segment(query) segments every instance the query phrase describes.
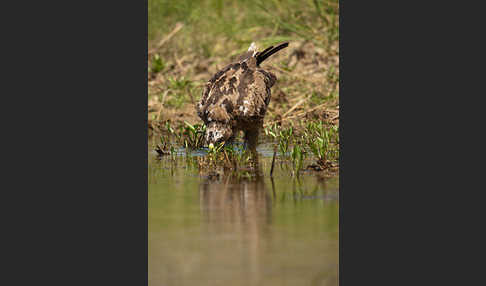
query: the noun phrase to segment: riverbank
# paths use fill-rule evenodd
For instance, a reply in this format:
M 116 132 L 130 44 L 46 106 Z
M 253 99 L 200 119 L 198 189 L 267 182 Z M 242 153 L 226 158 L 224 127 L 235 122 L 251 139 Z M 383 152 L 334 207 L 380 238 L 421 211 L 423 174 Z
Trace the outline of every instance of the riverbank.
M 263 68 L 277 75 L 277 82 L 272 88 L 272 96 L 264 121 L 264 128 L 260 137 L 261 142 L 274 142 L 278 145 L 286 139 L 291 151 L 295 144 L 305 143 L 304 151 L 312 155 L 311 144 L 327 141 L 324 148 L 332 153 L 325 160 L 338 164 L 339 134 L 339 11 L 336 1 L 321 2 L 312 0 L 302 1 L 285 0 L 277 2 L 251 1 L 253 5 L 237 0 L 224 5 L 217 1 L 168 1 L 149 0 L 148 85 L 148 136 L 162 145 L 170 136 L 168 125 L 182 136 L 187 126 L 201 126 L 202 122 L 196 114 L 195 105 L 200 99 L 204 84 L 220 69 L 234 60 L 254 41 L 260 50 L 285 41 L 290 43 L 289 47 L 274 55 L 262 64 Z M 290 131 L 293 138 L 284 138 Z

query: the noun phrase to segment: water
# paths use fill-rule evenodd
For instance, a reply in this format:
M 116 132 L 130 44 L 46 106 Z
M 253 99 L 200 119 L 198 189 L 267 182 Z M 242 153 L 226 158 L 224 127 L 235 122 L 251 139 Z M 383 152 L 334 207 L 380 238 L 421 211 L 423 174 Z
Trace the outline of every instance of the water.
M 196 163 L 205 152 L 198 151 L 190 156 L 178 156 L 175 162 L 166 157 L 158 161 L 151 151 L 149 157 L 148 223 L 149 231 L 149 285 L 338 285 L 338 262 L 339 234 L 338 209 L 339 205 L 338 178 L 323 178 L 312 172 L 304 172 L 298 180 L 292 176 L 291 165 L 279 162 L 275 165 L 273 180 L 268 176 L 271 164 L 272 151 L 264 146 L 258 149 L 261 155 L 258 168 L 246 170 L 230 177 L 228 170 L 203 170 Z

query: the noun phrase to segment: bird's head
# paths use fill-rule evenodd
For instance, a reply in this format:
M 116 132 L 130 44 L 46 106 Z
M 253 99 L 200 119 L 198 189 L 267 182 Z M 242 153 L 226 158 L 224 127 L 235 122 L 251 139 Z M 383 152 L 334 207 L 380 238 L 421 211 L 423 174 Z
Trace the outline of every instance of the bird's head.
M 209 146 L 215 146 L 220 143 L 223 142 L 227 141 L 232 135 L 232 131 L 231 127 L 225 124 L 218 122 L 213 122 L 209 123 L 206 129 L 206 140 Z

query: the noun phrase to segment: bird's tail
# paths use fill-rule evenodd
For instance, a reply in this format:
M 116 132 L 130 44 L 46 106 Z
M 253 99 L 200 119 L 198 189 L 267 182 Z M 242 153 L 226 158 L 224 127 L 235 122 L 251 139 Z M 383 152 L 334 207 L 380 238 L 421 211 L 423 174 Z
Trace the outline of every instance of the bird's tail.
M 265 60 L 273 54 L 284 48 L 288 47 L 289 43 L 287 42 L 280 44 L 279 45 L 275 47 L 271 46 L 260 52 L 256 54 L 256 58 L 257 66 L 258 66 Z

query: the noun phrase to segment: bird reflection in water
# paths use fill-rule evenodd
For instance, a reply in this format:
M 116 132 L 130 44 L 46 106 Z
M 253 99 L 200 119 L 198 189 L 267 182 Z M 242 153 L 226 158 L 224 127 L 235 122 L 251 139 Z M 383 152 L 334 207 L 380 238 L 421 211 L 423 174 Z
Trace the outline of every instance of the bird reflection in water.
M 211 171 L 204 175 L 199 189 L 200 197 L 200 208 L 202 212 L 208 234 L 226 238 L 222 243 L 221 248 L 231 250 L 234 258 L 243 262 L 240 266 L 247 272 L 250 285 L 256 285 L 262 278 L 261 250 L 266 248 L 270 233 L 268 229 L 272 222 L 272 199 L 265 183 L 263 173 L 256 160 L 256 164 L 249 168 L 236 171 L 222 168 Z M 219 260 L 217 253 L 213 253 L 215 261 Z

